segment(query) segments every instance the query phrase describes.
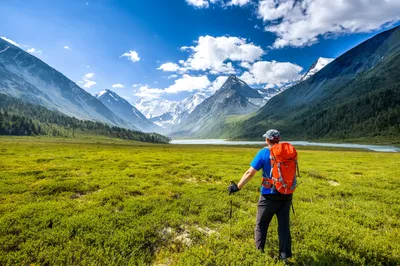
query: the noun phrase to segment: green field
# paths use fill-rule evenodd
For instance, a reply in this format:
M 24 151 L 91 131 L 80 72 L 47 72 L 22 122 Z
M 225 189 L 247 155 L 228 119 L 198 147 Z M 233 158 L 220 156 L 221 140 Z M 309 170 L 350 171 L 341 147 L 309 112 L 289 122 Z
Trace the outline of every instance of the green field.
M 182 146 L 145 144 L 118 140 L 71 140 L 25 137 L 0 137 L 0 265 L 233 265 L 275 265 L 278 245 L 276 218 L 272 221 L 268 236 L 267 251 L 264 256 L 254 249 L 253 235 L 260 174 L 241 191 L 230 197 L 225 192 L 230 180 L 238 181 L 260 147 Z M 400 265 L 400 154 L 342 150 L 312 150 L 299 148 L 301 179 L 294 197 L 295 215 L 291 214 L 293 246 L 293 265 Z M 229 219 L 230 199 L 233 199 L 232 240 L 229 241 L 230 230 Z

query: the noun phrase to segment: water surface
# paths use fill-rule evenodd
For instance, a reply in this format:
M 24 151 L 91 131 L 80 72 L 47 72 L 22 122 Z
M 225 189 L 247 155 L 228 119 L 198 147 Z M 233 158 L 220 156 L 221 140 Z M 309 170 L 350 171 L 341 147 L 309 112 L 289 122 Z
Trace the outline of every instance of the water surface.
M 339 143 L 341 144 L 335 143 L 320 143 L 304 141 L 290 141 L 291 144 L 298 146 L 317 146 L 330 147 L 351 148 L 364 149 L 381 152 L 400 152 L 399 148 L 393 146 L 373 145 L 355 144 Z M 198 145 L 265 145 L 265 141 L 229 141 L 221 139 L 191 139 L 189 140 L 172 140 L 170 144 L 177 144 Z

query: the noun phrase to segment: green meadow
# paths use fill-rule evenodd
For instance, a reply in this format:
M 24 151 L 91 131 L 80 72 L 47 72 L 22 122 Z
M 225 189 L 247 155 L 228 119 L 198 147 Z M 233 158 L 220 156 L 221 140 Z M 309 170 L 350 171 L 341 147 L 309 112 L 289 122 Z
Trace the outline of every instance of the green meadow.
M 261 147 L 199 146 L 181 146 L 143 143 L 108 139 L 82 139 L 78 140 L 25 137 L 0 137 L 0 265 L 280 265 L 276 258 L 278 251 L 277 222 L 274 217 L 269 230 L 266 254 L 260 254 L 254 249 L 253 236 L 260 178 L 260 173 L 241 191 L 230 197 L 226 190 L 230 180 L 238 181 L 254 156 Z M 294 265 L 400 265 L 400 154 L 334 149 L 305 149 L 298 147 L 301 177 L 294 199 L 295 214 L 291 213 L 293 252 L 294 256 L 291 261 Z M 229 220 L 230 200 L 233 206 L 233 218 Z

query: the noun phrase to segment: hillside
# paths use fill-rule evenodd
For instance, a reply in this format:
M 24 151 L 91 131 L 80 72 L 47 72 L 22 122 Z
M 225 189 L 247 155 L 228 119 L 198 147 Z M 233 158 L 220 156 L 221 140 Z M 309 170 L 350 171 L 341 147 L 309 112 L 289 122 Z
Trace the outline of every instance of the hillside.
M 100 92 L 94 95 L 99 100 L 109 109 L 115 114 L 122 118 L 133 126 L 144 132 L 160 132 L 162 128 L 160 128 L 147 119 L 138 109 L 133 106 L 127 101 L 116 93 L 110 90 L 106 89 L 106 90 Z
M 41 105 L 49 109 L 58 111 L 70 116 L 80 119 L 104 122 L 113 125 L 134 129 L 136 128 L 114 114 L 96 98 L 78 86 L 72 81 L 62 74 L 36 57 L 14 45 L 0 38 L 0 76 L 0 93 L 6 94 L 23 100 L 32 103 Z
M 231 75 L 226 81 L 219 90 L 217 90 L 215 94 L 206 99 L 193 110 L 184 122 L 176 127 L 172 136 L 188 136 L 193 137 L 206 135 L 211 132 L 213 127 L 217 127 L 228 117 L 234 115 L 245 115 L 254 112 L 261 107 L 255 103 L 262 103 L 264 99 L 258 91 L 251 88 L 244 82 L 235 76 Z
M 347 139 L 363 137 L 375 138 L 380 137 L 389 138 L 399 136 L 400 132 L 400 28 L 397 27 L 379 34 L 357 46 L 339 57 L 320 71 L 310 78 L 274 97 L 254 115 L 248 119 L 233 123 L 225 124 L 219 134 L 234 138 L 247 139 L 260 138 L 267 128 L 275 127 L 280 129 L 286 138 L 307 139 L 319 139 L 323 138 L 340 139 Z
M 95 135 L 146 142 L 157 143 L 168 143 L 169 139 L 161 135 L 154 133 L 145 133 L 117 127 L 110 126 L 104 123 L 80 120 L 72 117 L 67 116 L 57 111 L 52 111 L 40 106 L 24 102 L 24 101 L 0 93 L 0 135 L 29 136 L 60 136 L 70 138 L 74 138 L 81 133 L 88 135 Z

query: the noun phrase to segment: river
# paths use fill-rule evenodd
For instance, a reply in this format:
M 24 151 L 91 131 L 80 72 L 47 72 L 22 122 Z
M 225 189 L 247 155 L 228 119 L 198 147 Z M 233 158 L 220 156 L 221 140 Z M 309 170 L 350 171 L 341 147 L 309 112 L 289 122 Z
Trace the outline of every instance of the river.
M 290 141 L 291 144 L 298 146 L 314 146 L 333 147 L 350 148 L 365 149 L 380 152 L 400 152 L 399 148 L 392 146 L 374 145 L 354 144 L 340 143 L 342 144 L 334 143 L 321 143 L 302 141 Z M 221 139 L 191 139 L 189 140 L 172 140 L 170 144 L 176 144 L 197 145 L 265 145 L 265 141 L 229 141 Z

